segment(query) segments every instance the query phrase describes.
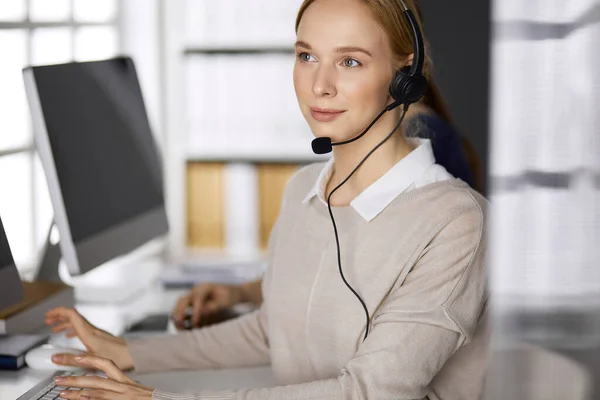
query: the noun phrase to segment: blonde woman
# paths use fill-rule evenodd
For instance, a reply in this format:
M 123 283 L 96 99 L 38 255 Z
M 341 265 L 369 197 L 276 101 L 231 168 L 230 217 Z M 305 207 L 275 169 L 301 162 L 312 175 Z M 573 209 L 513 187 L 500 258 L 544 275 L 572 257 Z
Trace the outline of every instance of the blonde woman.
M 311 165 L 300 170 L 287 185 L 280 213 L 270 238 L 268 270 L 262 285 L 263 302 L 258 310 L 231 321 L 169 337 L 125 342 L 93 327 L 71 308 L 50 311 L 46 321 L 58 331 L 71 330 L 87 347 L 90 354 L 78 360 L 68 355 L 57 356 L 56 362 L 100 368 L 109 378 L 65 377 L 59 385 L 85 389 L 61 394 L 64 399 L 128 399 L 423 399 L 466 400 L 479 398 L 485 373 L 487 336 L 483 327 L 486 299 L 485 242 L 485 201 L 463 181 L 456 179 L 435 161 L 430 141 L 406 138 L 403 124 L 395 133 L 404 108 L 399 107 L 383 115 L 364 138 L 335 148 L 331 162 Z M 389 87 L 396 70 L 413 62 L 413 38 L 399 0 L 305 0 L 298 13 L 294 83 L 300 108 L 315 137 L 330 137 L 335 143 L 356 137 L 391 101 Z M 280 387 L 202 392 L 192 395 L 180 395 L 144 387 L 128 379 L 121 370 L 134 368 L 140 372 L 182 369 L 208 369 L 262 365 L 270 364 Z M 394 132 L 330 199 L 330 194 L 390 132 Z M 326 198 L 330 201 L 339 237 L 339 260 Z M 356 295 L 341 281 L 338 260 L 343 266 L 343 273 Z M 414 0 L 404 0 L 411 10 L 415 10 Z

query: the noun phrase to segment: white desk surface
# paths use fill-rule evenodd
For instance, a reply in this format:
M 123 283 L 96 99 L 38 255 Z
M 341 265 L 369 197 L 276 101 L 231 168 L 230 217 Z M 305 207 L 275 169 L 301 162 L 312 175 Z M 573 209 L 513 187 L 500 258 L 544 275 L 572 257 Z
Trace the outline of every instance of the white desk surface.
M 275 382 L 270 367 L 259 367 L 214 371 L 190 371 L 144 374 L 131 374 L 132 378 L 145 385 L 167 391 L 180 392 L 191 392 L 203 389 L 218 389 L 265 387 L 275 386 Z M 157 285 L 152 287 L 125 303 L 117 304 L 78 304 L 77 308 L 91 323 L 116 335 L 121 335 L 128 326 L 151 313 L 158 313 L 169 312 L 179 296 L 187 291 L 183 290 L 172 290 L 164 291 Z M 18 371 L 0 371 L 0 400 L 7 400 L 16 399 L 44 379 L 52 375 L 52 372 L 32 370 L 26 367 Z M 50 342 L 55 345 L 67 347 L 81 347 L 81 343 L 76 339 L 69 339 L 62 335 L 53 335 Z

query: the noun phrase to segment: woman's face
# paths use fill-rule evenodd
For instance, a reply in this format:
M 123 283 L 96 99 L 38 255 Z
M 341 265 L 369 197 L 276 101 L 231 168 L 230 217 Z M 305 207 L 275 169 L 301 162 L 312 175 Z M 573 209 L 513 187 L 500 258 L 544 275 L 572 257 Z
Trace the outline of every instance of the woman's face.
M 386 35 L 365 5 L 359 0 L 316 0 L 305 12 L 298 27 L 294 73 L 294 85 L 300 108 L 313 133 L 317 137 L 330 136 L 334 142 L 344 140 L 358 135 L 391 100 L 388 91 L 393 72 L 391 64 L 392 56 Z

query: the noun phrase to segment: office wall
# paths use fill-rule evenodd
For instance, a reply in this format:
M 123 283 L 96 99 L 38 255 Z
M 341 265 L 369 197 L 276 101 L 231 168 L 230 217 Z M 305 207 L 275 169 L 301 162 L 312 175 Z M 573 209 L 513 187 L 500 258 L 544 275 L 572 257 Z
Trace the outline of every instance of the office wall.
M 436 80 L 444 95 L 456 124 L 461 133 L 468 137 L 473 144 L 483 167 L 483 178 L 487 177 L 489 118 L 490 37 L 491 19 L 490 0 L 420 0 L 425 22 L 425 34 L 431 43 Z

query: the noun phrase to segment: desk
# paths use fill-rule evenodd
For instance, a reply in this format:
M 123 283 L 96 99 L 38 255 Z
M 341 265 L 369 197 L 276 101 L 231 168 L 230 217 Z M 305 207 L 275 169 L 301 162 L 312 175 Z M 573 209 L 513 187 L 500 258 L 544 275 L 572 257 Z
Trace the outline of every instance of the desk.
M 214 371 L 190 371 L 144 374 L 130 374 L 132 378 L 145 385 L 167 391 L 182 392 L 190 392 L 206 389 L 221 389 L 263 387 L 273 386 L 276 382 L 269 367 L 259 367 Z M 80 313 L 93 324 L 115 335 L 122 335 L 130 325 L 142 319 L 150 313 L 158 313 L 169 312 L 180 295 L 184 294 L 187 290 L 164 290 L 157 284 L 152 286 L 134 298 L 124 303 L 116 304 L 80 304 L 76 306 Z M 24 368 L 18 371 L 0 371 L 0 400 L 6 400 L 16 399 L 44 379 L 50 377 L 52 373 Z M 51 336 L 50 343 L 58 346 L 84 348 L 78 339 L 70 339 L 61 334 Z
M 0 371 L 0 399 L 5 400 L 12 400 L 16 399 L 23 394 L 36 385 L 42 380 L 52 376 L 52 372 L 36 371 L 25 367 L 18 371 Z

